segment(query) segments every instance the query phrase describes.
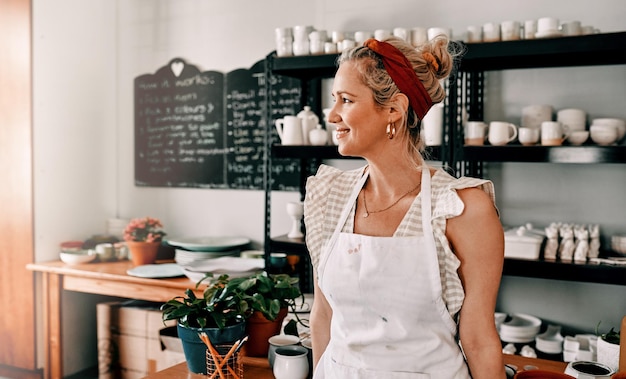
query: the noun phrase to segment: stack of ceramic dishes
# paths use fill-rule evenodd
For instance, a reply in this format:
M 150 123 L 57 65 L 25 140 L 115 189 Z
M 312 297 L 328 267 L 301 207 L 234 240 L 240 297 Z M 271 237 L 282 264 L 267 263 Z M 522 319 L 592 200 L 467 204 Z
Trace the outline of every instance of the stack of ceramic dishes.
M 544 353 L 549 354 L 559 354 L 563 352 L 563 348 L 564 338 L 561 333 L 561 327 L 556 325 L 548 325 L 547 330 L 543 333 L 536 336 L 535 340 L 536 344 L 535 345 L 536 349 Z
M 181 237 L 177 238 L 168 239 L 167 243 L 176 248 L 175 253 L 175 259 L 176 263 L 183 267 L 193 268 L 209 260 L 230 256 L 238 256 L 242 249 L 250 243 L 249 239 L 242 237 Z
M 250 259 L 246 258 L 225 256 L 204 261 L 205 262 L 197 263 L 192 267 L 188 266 L 183 268 L 183 273 L 192 281 L 197 282 L 204 278 L 207 273 L 211 273 L 216 278 L 226 273 L 231 278 L 244 277 L 256 274 L 262 272 L 265 266 L 265 261 L 261 259 Z
M 541 327 L 541 320 L 533 316 L 524 314 L 514 314 L 501 323 L 499 332 L 500 334 L 500 339 L 505 342 L 516 343 L 528 343 L 534 341 Z

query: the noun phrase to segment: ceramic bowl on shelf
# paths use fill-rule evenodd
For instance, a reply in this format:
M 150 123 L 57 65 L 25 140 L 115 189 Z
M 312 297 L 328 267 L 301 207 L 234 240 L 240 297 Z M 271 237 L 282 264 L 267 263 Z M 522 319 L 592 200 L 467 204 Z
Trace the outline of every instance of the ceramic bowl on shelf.
M 603 146 L 610 145 L 616 142 L 618 138 L 618 132 L 616 127 L 611 125 L 602 125 L 592 124 L 590 127 L 590 136 L 592 141 L 597 144 Z
M 575 131 L 571 132 L 567 139 L 570 144 L 577 146 L 581 145 L 586 142 L 589 137 L 589 131 L 582 130 L 584 131 Z
M 613 235 L 611 238 L 611 249 L 616 252 L 622 255 L 626 256 L 626 235 Z
M 83 250 L 69 251 L 65 250 L 60 252 L 60 258 L 64 263 L 72 265 L 75 264 L 87 263 L 92 261 L 96 259 L 97 255 L 93 249 L 81 249 Z

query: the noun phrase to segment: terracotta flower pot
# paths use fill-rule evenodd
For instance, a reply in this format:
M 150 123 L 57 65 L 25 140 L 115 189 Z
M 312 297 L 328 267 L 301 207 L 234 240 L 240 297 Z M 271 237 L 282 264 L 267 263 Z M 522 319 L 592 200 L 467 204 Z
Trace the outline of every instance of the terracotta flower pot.
M 280 333 L 282 323 L 288 312 L 287 308 L 282 308 L 274 321 L 269 321 L 261 312 L 255 311 L 246 321 L 246 333 L 248 334 L 249 338 L 245 346 L 246 355 L 253 357 L 267 357 L 269 349 L 269 338 Z
M 138 266 L 155 263 L 157 255 L 161 242 L 147 242 L 131 241 L 127 241 L 127 245 L 130 253 L 130 258 L 134 266 Z

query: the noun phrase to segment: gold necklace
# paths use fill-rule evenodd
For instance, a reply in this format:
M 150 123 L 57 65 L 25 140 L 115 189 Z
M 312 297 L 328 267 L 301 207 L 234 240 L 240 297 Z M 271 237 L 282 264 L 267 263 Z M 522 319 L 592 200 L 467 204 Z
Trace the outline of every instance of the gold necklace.
M 396 205 L 400 201 L 411 193 L 417 190 L 421 185 L 421 181 L 419 182 L 417 186 L 413 188 L 404 194 L 395 201 L 390 205 L 384 208 L 379 210 L 370 211 L 367 209 L 366 198 L 366 194 L 364 190 L 363 193 L 363 202 L 365 213 L 363 214 L 363 218 L 367 218 L 370 214 L 383 212 L 390 209 L 391 208 Z

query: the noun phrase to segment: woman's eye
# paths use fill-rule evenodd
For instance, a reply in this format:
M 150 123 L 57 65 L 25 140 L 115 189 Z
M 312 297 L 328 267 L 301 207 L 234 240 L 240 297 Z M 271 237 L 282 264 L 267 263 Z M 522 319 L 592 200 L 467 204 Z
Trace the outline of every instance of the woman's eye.
M 342 97 L 341 100 L 344 103 L 351 103 L 351 100 L 345 97 Z

